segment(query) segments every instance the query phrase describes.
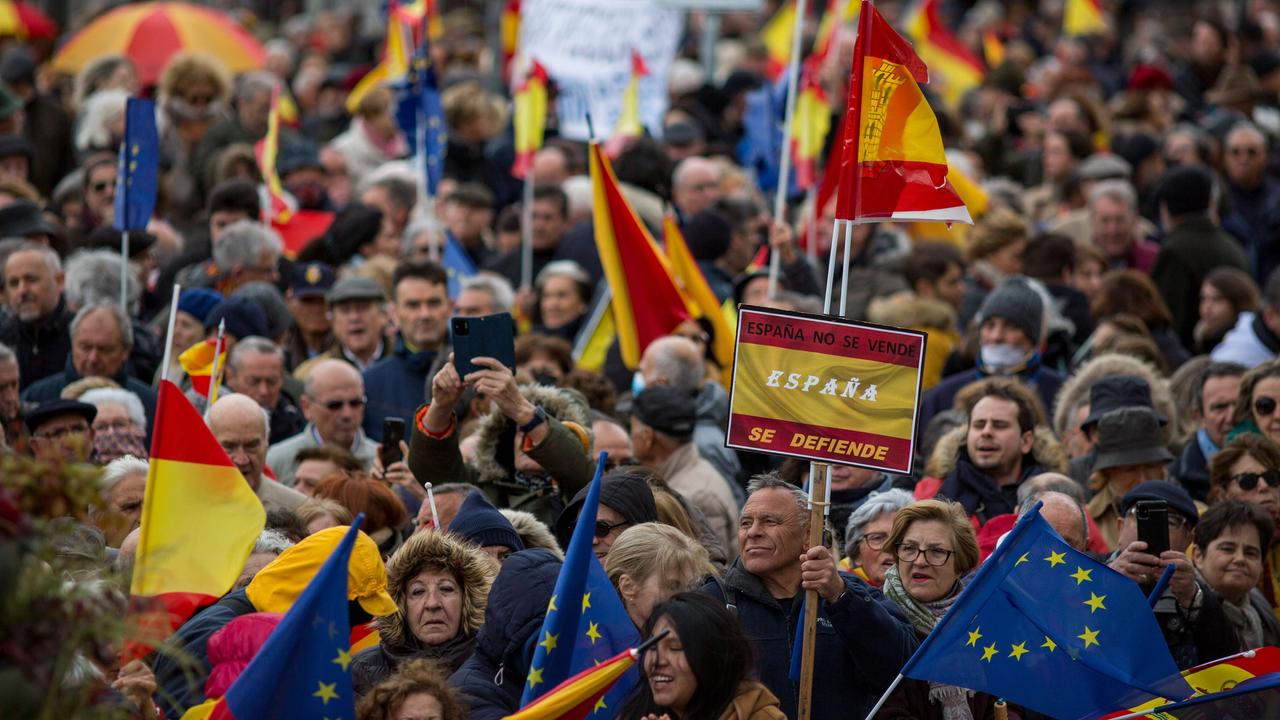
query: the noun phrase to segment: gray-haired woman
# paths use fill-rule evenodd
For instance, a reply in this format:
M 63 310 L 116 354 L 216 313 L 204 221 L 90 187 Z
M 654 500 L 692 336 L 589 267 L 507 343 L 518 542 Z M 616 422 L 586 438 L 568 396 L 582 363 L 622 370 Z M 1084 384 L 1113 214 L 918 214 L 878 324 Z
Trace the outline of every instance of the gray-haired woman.
M 894 563 L 892 551 L 886 544 L 896 513 L 902 508 L 912 503 L 914 499 L 909 491 L 895 488 L 881 492 L 873 492 L 850 516 L 846 526 L 845 558 L 842 562 L 842 569 L 852 572 L 873 586 L 879 587 L 883 585 L 885 573 Z

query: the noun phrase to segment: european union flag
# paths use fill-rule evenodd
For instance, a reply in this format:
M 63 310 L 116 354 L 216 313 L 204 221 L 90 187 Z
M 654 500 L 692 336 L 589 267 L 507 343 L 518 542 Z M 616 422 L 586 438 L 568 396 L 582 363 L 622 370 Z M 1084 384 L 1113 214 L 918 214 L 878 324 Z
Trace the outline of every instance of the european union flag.
M 444 153 L 447 146 L 447 133 L 438 79 L 429 55 L 429 45 L 424 27 L 422 43 L 417 48 L 410 69 L 406 84 L 400 88 L 396 114 L 397 123 L 404 133 L 416 162 L 421 162 L 425 195 L 434 198 L 442 178 Z
M 467 252 L 455 238 L 446 230 L 441 260 L 448 277 L 448 297 L 455 301 L 460 290 L 462 281 L 475 275 L 478 271 L 473 261 Z
M 117 181 L 114 210 L 114 228 L 121 231 L 144 230 L 151 218 L 156 201 L 158 184 L 159 141 L 155 121 L 155 107 L 153 101 L 139 98 L 128 98 L 125 115 L 125 137 L 119 149 Z
M 354 700 L 349 665 L 351 661 L 348 610 L 348 566 L 351 552 L 365 515 L 361 514 L 355 518 L 346 534 L 248 666 L 227 692 L 211 715 L 213 719 L 231 717 L 237 720 L 252 720 L 289 717 L 306 718 L 354 718 Z
M 1062 719 L 1092 717 L 1119 707 L 1133 707 L 1155 698 L 1188 698 L 1193 691 L 1180 675 L 1147 602 L 1136 583 L 1070 547 L 1040 516 L 1037 508 L 1017 524 L 901 671 L 904 676 L 954 685 L 999 696 L 1026 707 Z
M 773 192 L 777 188 L 784 137 L 786 98 L 786 74 L 774 85 L 766 84 L 746 94 L 742 123 L 744 134 L 737 148 L 739 164 L 754 171 L 758 187 L 765 192 Z M 793 170 L 788 180 L 788 192 L 793 195 L 797 190 Z
M 526 685 L 521 698 L 521 708 L 570 677 L 639 644 L 640 636 L 592 549 L 605 453 L 601 453 L 595 475 L 578 518 L 538 640 Z M 616 717 L 623 701 L 638 681 L 638 672 L 632 667 L 597 703 L 590 716 L 605 718 Z

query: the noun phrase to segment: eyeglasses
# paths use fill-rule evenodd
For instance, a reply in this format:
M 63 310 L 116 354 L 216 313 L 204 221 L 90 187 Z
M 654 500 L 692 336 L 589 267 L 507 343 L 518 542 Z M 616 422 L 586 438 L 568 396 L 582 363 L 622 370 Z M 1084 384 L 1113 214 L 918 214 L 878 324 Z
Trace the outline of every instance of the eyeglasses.
M 111 421 L 95 422 L 93 428 L 96 433 L 106 433 L 125 432 L 133 429 L 134 425 L 132 421 L 128 419 L 120 419 Z
M 1241 473 L 1236 475 L 1231 478 L 1241 489 L 1247 492 L 1252 491 L 1257 488 L 1260 482 L 1265 482 L 1268 487 L 1275 488 L 1280 487 L 1280 470 L 1272 469 L 1259 473 Z
M 896 556 L 899 561 L 912 563 L 923 553 L 927 565 L 936 567 L 945 565 L 953 555 L 954 551 L 937 547 L 921 548 L 913 543 L 897 546 Z
M 95 182 L 90 185 L 90 190 L 95 193 L 103 193 L 114 186 L 114 181 L 98 181 L 100 182 Z
M 1169 512 L 1167 515 L 1167 523 L 1170 530 L 1180 530 L 1189 524 L 1187 518 L 1176 512 Z M 1126 515 L 1131 516 L 1136 518 L 1137 514 L 1137 507 L 1133 506 L 1127 511 Z
M 888 538 L 888 533 L 873 533 L 862 536 L 861 541 L 865 543 L 868 549 L 875 551 L 879 551 L 883 549 L 884 545 Z
M 364 407 L 367 402 L 367 396 L 360 396 L 360 397 L 343 400 L 344 399 L 334 399 L 320 404 L 331 412 L 337 412 L 341 410 L 344 405 L 352 409 L 358 409 Z
M 616 529 L 631 524 L 628 520 L 612 524 L 605 521 L 597 521 L 595 525 L 595 537 L 601 539 L 607 537 Z
M 1248 156 L 1252 157 L 1261 155 L 1264 151 L 1260 148 L 1254 147 L 1236 147 L 1232 148 L 1228 148 L 1227 152 L 1233 156 Z
M 58 440 L 69 435 L 74 435 L 81 436 L 87 433 L 90 429 L 89 425 L 83 424 L 78 425 L 64 426 L 55 428 L 51 430 L 43 431 L 35 433 L 34 437 L 44 440 Z
M 1266 396 L 1262 396 L 1254 399 L 1253 404 L 1253 409 L 1256 414 L 1260 416 L 1268 416 L 1274 413 L 1280 402 L 1277 398 Z

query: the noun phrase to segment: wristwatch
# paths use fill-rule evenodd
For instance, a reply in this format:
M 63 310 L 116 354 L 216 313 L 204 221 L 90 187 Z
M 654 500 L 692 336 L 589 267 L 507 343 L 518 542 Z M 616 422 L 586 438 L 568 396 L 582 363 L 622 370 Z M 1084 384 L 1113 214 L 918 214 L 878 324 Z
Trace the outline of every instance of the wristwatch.
M 527 434 L 547 420 L 547 416 L 544 410 L 539 406 L 535 406 L 533 418 L 528 423 L 517 426 L 521 433 Z

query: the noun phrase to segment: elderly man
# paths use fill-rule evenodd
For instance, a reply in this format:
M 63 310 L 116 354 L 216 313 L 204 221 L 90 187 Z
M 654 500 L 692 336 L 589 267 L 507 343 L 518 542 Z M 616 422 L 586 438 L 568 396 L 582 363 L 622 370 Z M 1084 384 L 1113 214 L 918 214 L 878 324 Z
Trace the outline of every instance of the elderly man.
M 126 363 L 133 346 L 133 328 L 130 319 L 117 305 L 110 303 L 96 303 L 81 308 L 71 322 L 71 353 L 62 372 L 48 377 L 28 387 L 23 394 L 23 399 L 34 402 L 41 402 L 57 398 L 64 387 L 84 377 L 101 377 L 110 379 L 138 396 L 146 410 L 148 426 L 153 422 L 156 398 L 154 390 L 144 383 L 126 372 Z
M 794 632 L 806 590 L 815 590 L 821 596 L 819 630 L 814 655 L 816 666 L 824 669 L 814 677 L 812 716 L 816 718 L 863 717 L 915 649 L 916 641 L 910 626 L 883 594 L 853 576 L 840 574 L 828 549 L 821 545 L 806 547 L 809 512 L 806 494 L 772 473 L 752 478 L 738 524 L 738 541 L 743 552 L 720 580 L 713 580 L 702 589 L 734 609 L 743 629 L 755 644 L 756 676 L 779 700 L 786 717 L 796 717 L 797 691 L 789 676 Z
M 272 446 L 266 453 L 266 462 L 280 482 L 287 486 L 292 486 L 297 452 L 303 448 L 321 445 L 331 445 L 349 451 L 368 468 L 372 463 L 379 446 L 360 429 L 367 400 L 362 376 L 349 364 L 339 360 L 326 359 L 316 364 L 307 378 L 301 400 L 301 408 L 308 425 L 296 435 Z
M 279 277 L 278 264 L 282 251 L 282 240 L 278 234 L 261 224 L 250 220 L 240 220 L 225 228 L 212 249 L 213 259 L 217 274 L 216 289 L 228 296 L 242 285 L 257 281 L 275 283 Z
M 722 196 L 721 183 L 723 174 L 719 165 L 708 159 L 696 156 L 684 159 L 675 168 L 672 178 L 672 189 L 673 203 L 682 218 L 687 218 L 712 205 Z
M 387 353 L 384 333 L 388 320 L 385 308 L 386 296 L 381 286 L 369 277 L 348 277 L 334 284 L 325 297 L 328 313 L 336 343 L 327 351 L 301 364 L 294 372 L 295 377 L 304 381 L 315 365 L 326 359 L 342 360 L 362 371 L 372 366 Z
M 211 432 L 256 494 L 268 512 L 278 509 L 296 510 L 307 498 L 297 491 L 263 475 L 267 454 L 269 430 L 269 415 L 255 400 L 244 394 L 229 394 L 219 398 L 209 411 L 208 424 Z
M 1280 231 L 1280 183 L 1269 174 L 1270 154 L 1267 138 L 1259 128 L 1251 123 L 1243 122 L 1231 128 L 1224 139 L 1223 166 L 1229 211 L 1222 217 L 1222 227 L 1236 237 L 1245 248 L 1255 279 L 1261 283 L 1280 263 L 1280 249 L 1276 248 L 1274 240 Z
M 1242 376 L 1247 372 L 1245 367 L 1235 363 L 1211 362 L 1194 379 L 1197 389 L 1192 396 L 1192 414 L 1198 425 L 1194 437 L 1186 445 L 1171 471 L 1174 478 L 1198 501 L 1206 502 L 1210 484 L 1209 462 L 1223 446 L 1233 425 L 1233 416 Z
M 1089 220 L 1093 243 L 1103 254 L 1112 269 L 1135 269 L 1149 274 L 1160 248 L 1157 244 L 1139 236 L 1137 196 L 1132 186 L 1127 180 L 1112 179 L 1101 181 L 1091 188 L 1088 198 Z
M 140 519 L 148 472 L 148 462 L 132 456 L 123 456 L 112 461 L 107 465 L 100 479 L 100 488 L 106 501 L 106 509 L 94 513 L 93 522 L 104 534 L 107 547 L 118 548 L 129 533 L 140 525 Z
M 33 242 L 22 245 L 8 256 L 4 264 L 5 300 L 9 313 L 0 313 L 0 341 L 11 348 L 17 355 L 21 386 L 24 390 L 35 382 L 60 372 L 71 349 L 70 334 L 71 312 L 67 309 L 63 293 L 63 273 L 61 261 L 54 250 L 43 244 Z
M 274 444 L 293 436 L 302 431 L 306 421 L 299 409 L 282 390 L 285 377 L 285 352 L 276 344 L 262 337 L 250 336 L 236 343 L 227 358 L 226 384 L 232 391 L 247 395 L 257 401 L 262 408 L 270 414 L 270 443 Z
M 25 427 L 23 423 L 24 407 L 20 397 L 20 369 L 17 357 L 12 349 L 0 342 L 0 437 L 8 447 L 15 447 L 25 435 Z
M 88 460 L 93 442 L 92 422 L 97 412 L 94 406 L 74 400 L 52 399 L 39 405 L 24 419 L 30 435 L 30 448 L 34 457 L 46 459 L 66 459 L 82 462 Z
M 246 143 L 251 145 L 264 136 L 267 130 L 270 111 L 272 94 L 279 81 L 270 72 L 260 71 L 245 74 L 237 80 L 233 101 L 235 108 L 234 116 L 210 127 L 194 150 L 189 167 L 201 189 L 206 191 L 214 186 L 218 159 L 226 146 L 237 143 Z M 281 140 L 281 147 L 289 144 L 290 132 L 284 129 Z
M 495 275 L 479 274 L 463 280 L 454 305 L 454 314 L 460 317 L 476 317 L 504 312 L 511 312 L 514 302 L 514 290 L 505 279 Z

